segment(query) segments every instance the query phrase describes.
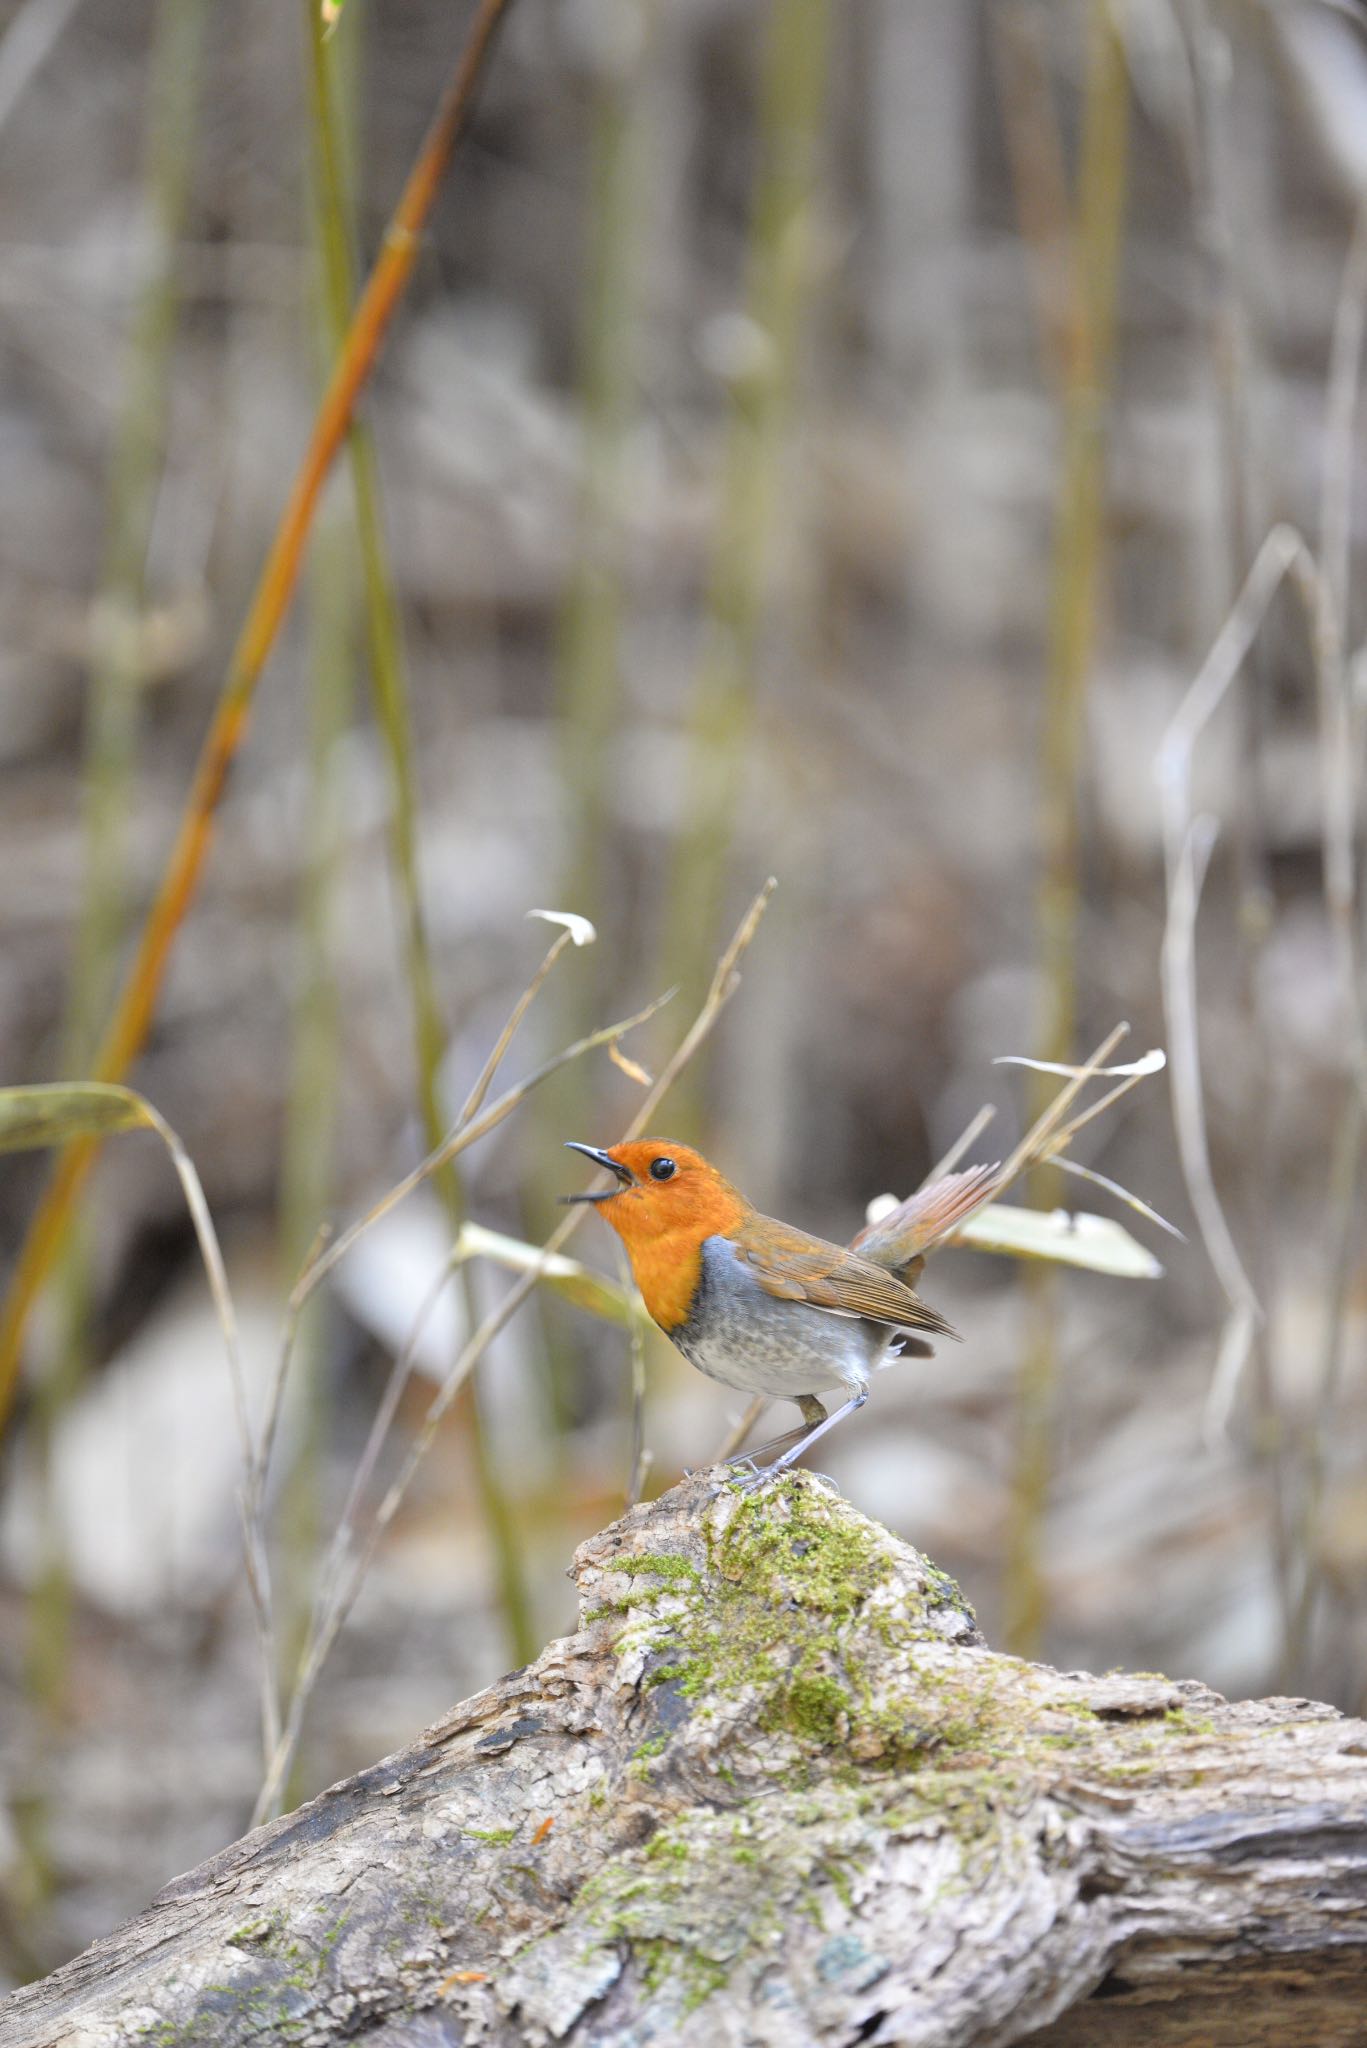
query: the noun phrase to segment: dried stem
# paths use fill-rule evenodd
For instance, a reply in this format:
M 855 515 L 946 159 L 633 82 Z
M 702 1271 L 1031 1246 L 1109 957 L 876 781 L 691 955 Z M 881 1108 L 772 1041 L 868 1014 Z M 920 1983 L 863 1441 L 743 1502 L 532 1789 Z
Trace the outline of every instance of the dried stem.
M 321 489 L 342 442 L 416 260 L 421 232 L 454 148 L 464 129 L 484 62 L 509 0 L 481 0 L 465 49 L 387 230 L 382 249 L 357 308 L 263 569 L 203 747 L 177 836 L 127 980 L 94 1062 L 93 1079 L 118 1081 L 145 1042 L 174 939 L 197 890 L 227 774 L 242 742 L 255 689 L 294 591 Z M 65 1149 L 31 1224 L 0 1313 L 0 1428 L 10 1409 L 29 1315 L 64 1237 L 71 1208 L 98 1151 L 98 1141 L 86 1139 Z

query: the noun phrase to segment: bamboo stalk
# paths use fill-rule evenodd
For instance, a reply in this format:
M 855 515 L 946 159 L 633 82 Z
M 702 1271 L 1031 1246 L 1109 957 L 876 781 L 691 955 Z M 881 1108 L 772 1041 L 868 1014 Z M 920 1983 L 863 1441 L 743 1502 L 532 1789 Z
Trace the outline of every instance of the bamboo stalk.
M 1070 271 L 1078 282 L 1064 392 L 1064 454 L 1055 544 L 1043 748 L 1040 766 L 1040 874 L 1035 909 L 1036 945 L 1045 998 L 1037 1039 L 1042 1059 L 1065 1062 L 1071 1054 L 1077 1017 L 1076 953 L 1080 895 L 1080 773 L 1086 697 L 1096 642 L 1104 547 L 1106 405 L 1113 354 L 1117 287 L 1125 211 L 1129 89 L 1123 46 L 1106 0 L 1092 0 L 1076 206 L 1076 257 Z M 1017 1377 L 1017 1435 L 1004 1574 L 1005 1640 L 1017 1654 L 1031 1654 L 1040 1642 L 1046 1607 L 1041 1561 L 1052 1455 L 1052 1432 L 1058 1379 L 1054 1276 L 1042 1265 L 1026 1274 L 1027 1346 Z M 1053 1179 L 1043 1167 L 1031 1195 L 1036 1206 L 1053 1206 Z M 1037 1112 L 1044 1102 L 1041 1084 L 1032 1091 Z
M 408 683 L 397 594 L 385 533 L 374 439 L 366 423 L 358 417 L 349 430 L 348 455 L 365 598 L 372 700 L 390 774 L 390 851 L 401 912 L 403 953 L 413 1008 L 414 1049 L 420 1117 L 428 1149 L 438 1146 L 448 1124 L 440 1097 L 440 1069 L 446 1041 L 421 896 L 417 849 L 418 801 Z M 332 352 L 343 349 L 354 296 L 345 152 L 330 82 L 337 43 L 312 0 L 302 0 L 308 44 L 309 97 L 313 119 L 326 322 Z M 485 1443 L 478 1407 L 472 1397 L 468 1411 L 476 1476 L 492 1545 L 510 1648 L 519 1662 L 535 1653 L 536 1639 L 519 1530 Z M 433 1179 L 454 1242 L 466 1209 L 456 1167 L 449 1163 Z M 457 1276 L 468 1328 L 475 1319 L 468 1273 L 463 1267 Z
M 152 33 L 142 194 L 148 254 L 128 341 L 108 482 L 103 562 L 90 620 L 92 653 L 86 701 L 83 888 L 64 1030 L 63 1071 L 78 1076 L 88 1061 L 109 999 L 126 918 L 126 832 L 134 785 L 144 651 L 147 554 L 163 460 L 172 357 L 179 316 L 177 259 L 195 159 L 195 112 L 200 82 L 205 0 L 161 0 Z M 73 1599 L 65 1547 L 50 1491 L 52 1442 L 60 1416 L 79 1390 L 90 1364 L 91 1276 L 84 1233 L 74 1229 L 58 1269 L 58 1336 L 54 1364 L 36 1390 L 33 1451 L 42 1503 L 41 1558 L 27 1614 L 25 1687 L 42 1709 L 41 1725 L 50 1731 L 60 1716 L 69 1677 Z M 50 1896 L 54 1881 L 47 1845 L 47 1799 L 37 1790 L 19 1812 L 26 1873 L 24 1890 L 35 1909 Z
M 686 797 L 667 895 L 660 958 L 666 978 L 693 987 L 706 971 L 723 905 L 751 732 L 768 570 L 780 505 L 779 484 L 812 280 L 812 233 L 829 68 L 827 60 L 831 15 L 828 0 L 772 0 L 760 114 L 760 169 L 753 214 L 747 313 L 755 359 L 735 376 L 707 611 L 706 640 L 689 707 Z M 676 1109 L 676 1123 L 686 1131 L 691 1120 L 687 1107 Z
M 92 1079 L 120 1080 L 140 1050 L 150 1026 L 172 945 L 197 889 L 226 777 L 242 742 L 256 687 L 294 592 L 317 502 L 415 264 L 421 232 L 451 156 L 466 126 L 477 82 L 509 0 L 481 0 L 464 50 L 391 219 L 378 257 L 356 310 L 267 557 L 201 752 L 176 838 L 130 972 L 92 1065 Z M 10 1412 L 29 1316 L 64 1236 L 72 1206 L 99 1147 L 87 1139 L 66 1148 L 31 1223 L 0 1313 L 0 1429 Z

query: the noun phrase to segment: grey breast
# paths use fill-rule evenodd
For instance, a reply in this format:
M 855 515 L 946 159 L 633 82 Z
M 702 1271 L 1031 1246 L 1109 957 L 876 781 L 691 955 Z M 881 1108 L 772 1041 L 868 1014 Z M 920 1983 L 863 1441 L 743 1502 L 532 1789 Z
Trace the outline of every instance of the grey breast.
M 768 1294 L 725 1237 L 713 1235 L 702 1245 L 702 1277 L 687 1325 L 672 1334 L 677 1346 L 695 1367 L 724 1384 L 745 1391 L 785 1396 L 863 1386 L 889 1347 L 894 1333 L 862 1318 L 819 1310 L 805 1303 L 779 1299 Z

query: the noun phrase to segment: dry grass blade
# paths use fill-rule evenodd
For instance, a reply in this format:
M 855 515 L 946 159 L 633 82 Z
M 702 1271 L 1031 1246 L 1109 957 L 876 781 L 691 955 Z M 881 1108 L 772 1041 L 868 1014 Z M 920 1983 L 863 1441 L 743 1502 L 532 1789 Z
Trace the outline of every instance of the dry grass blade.
M 1030 1166 L 1046 1158 L 1050 1141 L 1055 1137 L 1067 1110 L 1086 1085 L 1103 1067 L 1110 1054 L 1128 1033 L 1129 1026 L 1121 1022 L 1110 1032 L 1088 1061 L 1076 1070 L 1073 1077 L 1046 1107 L 1002 1165 L 996 1192 L 1000 1192 Z
M 489 1133 L 513 1111 L 538 1084 L 572 1060 L 645 1021 L 669 998 L 668 994 L 633 1016 L 578 1040 L 497 1099 L 493 1105 L 471 1121 L 458 1122 L 446 1139 L 362 1217 L 323 1249 L 321 1237 L 290 1293 L 281 1343 L 267 1399 L 259 1449 L 250 1462 L 247 1496 L 251 1524 L 259 1529 L 262 1499 L 302 1310 L 323 1279 L 366 1231 L 474 1140 Z M 490 1078 L 525 1009 L 570 938 L 562 933 L 515 1007 L 484 1070 Z M 464 1256 L 458 1245 L 451 1259 L 453 1272 Z M 543 1277 L 545 1261 L 541 1258 L 532 1275 L 533 1280 Z M 487 1083 L 482 1075 L 471 1097 L 480 1097 Z
M 444 1165 L 487 1134 L 515 1110 L 535 1087 L 566 1065 L 599 1046 L 608 1044 L 648 1020 L 676 993 L 671 989 L 631 1016 L 583 1036 L 498 1097 L 490 1107 L 467 1123 L 458 1123 L 445 1140 L 355 1223 L 347 1228 L 300 1277 L 291 1296 L 292 1303 L 305 1299 L 362 1235 Z
M 468 1221 L 462 1226 L 457 1248 L 466 1259 L 482 1259 L 518 1274 L 534 1272 L 538 1282 L 580 1308 L 625 1328 L 634 1328 L 640 1317 L 634 1289 L 625 1281 L 618 1287 L 595 1270 L 559 1252 L 548 1256 L 543 1246 L 533 1245 Z
M 728 1431 L 709 1461 L 714 1464 L 723 1463 L 735 1456 L 755 1428 L 769 1403 L 769 1396 L 760 1395 L 754 1398 L 738 1420 Z
M 121 995 L 93 1066 L 96 1081 L 118 1082 L 140 1050 L 153 1017 L 174 939 L 197 890 L 226 778 L 244 736 L 255 689 L 295 589 L 314 512 L 416 260 L 420 234 L 466 121 L 483 65 L 508 0 L 482 0 L 458 66 L 400 197 L 321 406 L 238 641 L 195 772 L 174 845 Z M 29 1317 L 65 1235 L 72 1206 L 98 1149 L 99 1137 L 84 1137 L 65 1149 L 27 1233 L 0 1315 L 0 1428 L 8 1415 Z
M 559 957 L 570 943 L 580 943 L 566 930 L 560 934 L 550 947 L 540 967 L 515 1004 L 511 1013 L 462 1107 L 457 1120 L 458 1127 L 468 1122 L 481 1107 L 499 1067 L 522 1021 Z
M 167 1150 L 183 1191 L 222 1334 L 246 1481 L 241 1504 L 246 1566 L 261 1654 L 261 1709 L 263 1740 L 268 1758 L 279 1740 L 279 1706 L 274 1677 L 274 1639 L 268 1564 L 257 1518 L 251 1513 L 252 1433 L 235 1313 L 219 1242 L 198 1173 L 179 1136 L 147 1099 L 123 1085 L 87 1082 L 0 1088 L 0 1154 L 96 1139 L 141 1129 L 155 1133 Z
M 1162 950 L 1162 980 L 1169 1039 L 1175 1123 L 1184 1178 L 1204 1243 L 1229 1308 L 1207 1406 L 1207 1434 L 1223 1433 L 1237 1383 L 1264 1310 L 1244 1268 L 1215 1187 L 1208 1146 L 1201 1079 L 1193 936 L 1201 888 L 1216 832 L 1212 819 L 1199 819 L 1191 826 L 1169 880 L 1169 905 Z
M 1063 1171 L 1071 1173 L 1107 1190 L 1136 1212 L 1181 1242 L 1186 1242 L 1184 1233 L 1148 1204 L 1111 1178 L 1066 1157 L 1056 1157 L 1053 1162 Z
M 1195 746 L 1240 673 L 1277 590 L 1292 571 L 1303 597 L 1317 582 L 1316 566 L 1299 532 L 1283 523 L 1269 532 L 1210 651 L 1164 735 L 1156 765 L 1164 816 L 1168 905 L 1162 947 L 1162 979 L 1171 1067 L 1174 1114 L 1183 1175 L 1204 1245 L 1229 1307 L 1207 1405 L 1207 1435 L 1222 1433 L 1263 1308 L 1239 1254 L 1215 1186 L 1206 1127 L 1198 1032 L 1195 963 L 1195 924 L 1203 880 L 1217 832 L 1214 819 L 1194 817 L 1190 795 Z
M 924 1177 L 920 1190 L 927 1188 L 956 1168 L 963 1157 L 995 1119 L 996 1111 L 993 1105 L 983 1105 L 973 1117 L 960 1135 Z
M 1163 736 L 1156 767 L 1164 811 L 1170 861 L 1175 860 L 1192 818 L 1191 773 L 1196 743 L 1242 669 L 1275 593 L 1296 564 L 1313 580 L 1316 569 L 1302 536 L 1289 525 L 1279 524 L 1268 533 L 1250 569 L 1243 586 L 1210 651 Z
M 1100 1271 L 1154 1274 L 1160 1269 L 1150 1255 L 1126 1236 L 1127 1252 L 1119 1246 L 1119 1227 L 1098 1218 L 1077 1218 L 1078 1227 L 1104 1229 L 1112 1234 L 1104 1261 L 1082 1256 L 1077 1245 L 1065 1243 L 1058 1230 L 1035 1229 L 1025 1243 L 1018 1218 L 1039 1212 L 1001 1210 L 999 1199 L 1009 1185 L 1032 1167 L 1047 1162 L 1068 1168 L 1110 1190 L 1179 1238 L 1180 1233 L 1113 1181 L 1062 1157 L 1078 1131 L 1145 1079 L 1164 1069 L 1166 1055 L 1156 1050 L 1120 1067 L 1106 1067 L 1105 1059 L 1129 1028 L 1121 1023 L 1083 1066 L 1004 1056 L 993 1064 L 1017 1064 L 1064 1076 L 1066 1083 L 1002 1165 L 955 1170 L 956 1163 L 990 1119 L 991 1110 L 980 1111 L 931 1176 L 904 1202 L 887 1195 L 870 1204 L 867 1223 L 851 1243 L 864 1249 L 870 1238 L 891 1227 L 923 1258 L 938 1247 L 957 1243 L 1039 1259 L 1091 1266 Z M 1067 1111 L 1090 1080 L 1118 1075 L 1125 1077 L 1085 1110 L 1068 1119 Z M 914 1222 L 924 1219 L 924 1237 L 907 1237 Z
M 466 1254 L 460 1245 L 452 1248 L 419 1305 L 402 1349 L 396 1358 L 352 1480 L 337 1531 L 322 1573 L 315 1616 L 325 1618 L 331 1588 L 337 1583 L 344 1560 L 350 1551 L 362 1504 L 412 1370 L 419 1343 L 445 1289 Z
M 1320 561 L 1328 628 L 1320 669 L 1325 894 L 1333 924 L 1352 1025 L 1354 1088 L 1346 1113 L 1339 1119 L 1331 1155 L 1324 1233 L 1327 1250 L 1323 1325 L 1313 1407 L 1305 1432 L 1303 1500 L 1298 1520 L 1296 1551 L 1301 1562 L 1301 1582 L 1287 1621 L 1282 1667 L 1288 1688 L 1301 1683 L 1324 1569 L 1321 1520 L 1327 1459 L 1342 1372 L 1346 1318 L 1355 1250 L 1359 1241 L 1367 1083 L 1367 1041 L 1357 908 L 1358 818 L 1364 707 L 1360 677 L 1345 663 L 1349 610 L 1353 493 L 1358 453 L 1356 432 L 1367 309 L 1367 205 L 1360 204 L 1336 306 L 1326 400 L 1325 459 L 1320 521 Z
M 737 964 L 751 942 L 777 884 L 776 878 L 771 876 L 765 882 L 742 919 L 731 941 L 719 959 L 705 1000 L 689 1032 L 670 1060 L 642 1106 L 618 1142 L 625 1142 L 641 1134 L 656 1108 L 712 1029 L 718 1015 L 738 984 Z
M 1167 1066 L 1165 1056 L 1160 1067 L 1146 1067 L 1107 1092 L 1066 1123 L 1050 1140 L 1040 1156 L 1052 1163 L 1060 1163 L 1060 1156 L 1081 1130 L 1139 1085 L 1139 1081 Z

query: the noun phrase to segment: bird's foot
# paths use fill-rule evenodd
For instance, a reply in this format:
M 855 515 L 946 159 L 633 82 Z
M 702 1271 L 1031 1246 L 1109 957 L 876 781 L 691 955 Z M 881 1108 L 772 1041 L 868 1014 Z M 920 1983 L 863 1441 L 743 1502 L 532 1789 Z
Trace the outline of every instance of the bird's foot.
M 755 1493 L 788 1468 L 781 1460 L 767 1466 L 760 1466 L 749 1460 L 750 1469 L 743 1473 L 738 1473 L 725 1483 L 730 1491 L 746 1494 Z
M 734 1492 L 749 1494 L 757 1493 L 769 1482 L 789 1471 L 798 1470 L 808 1471 L 810 1477 L 829 1489 L 833 1495 L 840 1497 L 840 1487 L 830 1475 L 808 1468 L 796 1467 L 788 1461 L 779 1460 L 763 1468 L 752 1463 L 750 1471 L 726 1481 L 726 1488 Z

